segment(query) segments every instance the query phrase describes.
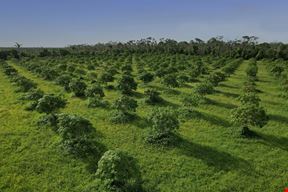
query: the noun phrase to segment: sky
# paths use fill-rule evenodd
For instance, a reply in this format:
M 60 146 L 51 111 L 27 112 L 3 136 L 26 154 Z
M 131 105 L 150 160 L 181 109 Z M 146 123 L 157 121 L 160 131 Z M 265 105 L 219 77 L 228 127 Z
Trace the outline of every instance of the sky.
M 253 35 L 259 37 L 259 41 L 265 41 L 269 42 L 280 41 L 288 43 L 288 0 L 2 0 L 0 6 L 0 47 L 14 46 L 14 42 L 19 42 L 25 47 L 61 47 L 74 44 L 95 44 L 99 42 L 120 41 L 125 41 L 139 39 L 148 37 L 161 38 L 171 38 L 180 41 L 184 40 L 189 41 L 195 38 L 206 40 L 212 37 L 219 36 L 223 36 L 227 40 L 239 39 L 244 35 Z

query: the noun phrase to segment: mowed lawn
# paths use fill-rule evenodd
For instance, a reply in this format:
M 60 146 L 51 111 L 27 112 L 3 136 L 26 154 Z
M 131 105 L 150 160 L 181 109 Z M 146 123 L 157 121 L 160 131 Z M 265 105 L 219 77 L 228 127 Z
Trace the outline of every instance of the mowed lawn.
M 140 86 L 137 92 L 139 93 L 137 98 L 139 105 L 137 110 L 138 120 L 132 123 L 124 125 L 113 125 L 107 120 L 110 111 L 106 109 L 87 109 L 87 101 L 73 97 L 69 94 L 63 92 L 62 88 L 51 82 L 43 80 L 15 63 L 9 62 L 21 74 L 37 83 L 39 87 L 46 93 L 63 93 L 68 100 L 68 105 L 61 112 L 71 113 L 80 115 L 90 120 L 97 131 L 99 142 L 109 149 L 118 149 L 127 152 L 137 160 L 139 167 L 142 176 L 144 189 L 148 191 L 174 192 L 201 191 L 239 191 L 263 192 L 282 191 L 288 184 L 288 111 L 286 99 L 279 96 L 281 92 L 279 82 L 267 72 L 265 62 L 258 62 L 259 68 L 257 86 L 262 103 L 270 117 L 269 123 L 263 128 L 253 128 L 258 134 L 260 138 L 250 139 L 238 138 L 237 131 L 230 123 L 230 111 L 239 105 L 237 98 L 242 92 L 242 87 L 246 77 L 245 70 L 248 62 L 244 61 L 233 75 L 219 85 L 214 94 L 207 96 L 210 104 L 204 104 L 195 109 L 197 112 L 194 117 L 182 123 L 178 132 L 179 141 L 174 147 L 160 148 L 146 144 L 144 140 L 149 128 L 145 118 L 151 109 L 143 101 L 144 88 Z M 15 93 L 15 88 L 0 69 L 0 191 L 54 191 L 81 191 L 85 185 L 93 180 L 95 171 L 86 162 L 64 154 L 58 145 L 59 137 L 50 129 L 41 128 L 36 125 L 40 113 L 24 111 L 24 102 L 19 101 L 20 93 Z M 160 95 L 169 103 L 170 107 L 178 108 L 181 104 L 180 95 L 172 95 L 164 92 Z M 118 92 L 105 90 L 106 98 L 111 102 L 119 96 Z M 188 93 L 192 91 L 194 85 L 176 89 L 181 94 Z

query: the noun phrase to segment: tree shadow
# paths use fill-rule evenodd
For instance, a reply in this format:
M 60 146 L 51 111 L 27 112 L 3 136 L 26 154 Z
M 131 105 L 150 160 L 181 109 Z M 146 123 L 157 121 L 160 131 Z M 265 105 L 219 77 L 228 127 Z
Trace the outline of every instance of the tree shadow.
M 223 87 L 233 89 L 238 89 L 238 87 L 229 85 L 222 83 L 218 86 L 221 87 Z
M 146 96 L 142 93 L 134 91 L 135 92 L 132 92 L 131 96 L 135 97 L 140 99 L 145 97 Z
M 213 124 L 214 124 L 218 126 L 229 127 L 231 126 L 231 123 L 228 121 L 218 117 L 214 115 L 208 114 L 209 113 L 195 111 L 195 118 L 204 120 Z
M 288 117 L 286 117 L 279 115 L 272 114 L 268 116 L 270 117 L 269 118 L 272 120 L 276 121 L 277 122 L 284 123 L 288 124 Z
M 228 103 L 223 103 L 215 100 L 209 99 L 207 98 L 209 104 L 214 105 L 218 107 L 230 109 L 233 109 L 237 107 L 236 105 Z
M 239 97 L 239 94 L 227 92 L 222 91 L 218 90 L 215 90 L 215 92 L 223 95 L 227 97 L 231 97 L 235 98 Z
M 155 104 L 155 106 L 166 107 L 180 108 L 179 107 L 181 106 L 178 104 L 176 104 L 163 99 L 163 101 L 157 104 Z
M 277 136 L 261 133 L 257 133 L 258 136 L 262 139 L 262 143 L 268 146 L 275 147 L 279 148 L 283 150 L 288 151 L 288 138 L 282 137 L 275 137 Z
M 187 140 L 175 135 L 176 139 L 175 140 L 175 146 L 179 149 L 181 153 L 189 157 L 193 157 L 199 159 L 209 166 L 214 167 L 219 170 L 229 171 L 232 170 L 236 170 L 245 172 L 249 173 L 253 169 L 249 162 L 241 158 L 237 157 L 225 152 L 217 150 L 208 146 L 203 145 L 191 142 Z
M 162 87 L 154 85 L 149 85 L 149 87 L 154 89 L 158 91 L 165 92 L 163 93 L 174 95 L 178 95 L 182 93 L 178 90 L 172 88 L 164 87 L 164 86 Z
M 87 146 L 90 148 L 89 152 L 82 156 L 78 157 L 80 159 L 86 164 L 86 168 L 90 173 L 94 174 L 96 171 L 98 167 L 98 162 L 107 149 L 106 146 L 97 141 L 93 141 L 95 142 L 91 142 L 90 146 Z
M 144 117 L 136 116 L 134 121 L 131 123 L 134 125 L 142 129 L 143 129 L 149 126 L 149 124 L 148 120 Z
M 258 78 L 257 79 L 258 82 L 266 83 L 270 83 L 272 81 L 268 80 L 265 80 Z
M 187 88 L 192 89 L 194 87 L 192 85 L 185 83 L 184 83 L 180 86 L 183 88 Z
M 266 103 L 273 105 L 281 105 L 282 107 L 283 103 L 282 103 L 269 100 L 265 100 Z

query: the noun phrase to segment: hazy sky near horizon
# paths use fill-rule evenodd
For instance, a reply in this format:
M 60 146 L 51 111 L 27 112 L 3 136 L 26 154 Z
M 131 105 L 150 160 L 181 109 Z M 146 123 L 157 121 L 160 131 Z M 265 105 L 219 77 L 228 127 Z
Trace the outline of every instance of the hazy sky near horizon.
M 261 41 L 282 41 L 288 43 L 288 0 L 2 0 L 0 8 L 0 47 L 7 46 L 13 46 L 14 42 L 22 43 L 26 47 L 36 46 L 53 47 L 59 47 L 74 44 L 94 44 L 98 42 L 117 41 L 124 41 L 145 38 L 150 36 L 157 39 L 162 37 L 188 41 L 197 37 L 205 40 L 215 36 L 222 35 L 227 39 L 232 40 L 236 38 L 240 38 L 244 35 L 253 35 L 259 37 Z

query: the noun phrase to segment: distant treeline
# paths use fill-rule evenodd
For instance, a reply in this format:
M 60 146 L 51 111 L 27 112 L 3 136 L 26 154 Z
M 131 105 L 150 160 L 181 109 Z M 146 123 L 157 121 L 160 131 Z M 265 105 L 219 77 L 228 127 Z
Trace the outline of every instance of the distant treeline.
M 126 53 L 164 53 L 175 54 L 202 55 L 208 55 L 224 57 L 239 58 L 247 59 L 251 58 L 262 59 L 266 58 L 269 59 L 281 59 L 288 60 L 288 44 L 281 43 L 257 43 L 258 38 L 254 36 L 243 36 L 241 40 L 225 41 L 224 42 L 223 37 L 214 37 L 206 41 L 197 38 L 188 42 L 186 41 L 178 41 L 171 39 L 161 39 L 158 41 L 150 37 L 145 39 L 128 41 L 129 42 L 118 42 L 100 43 L 93 45 L 74 45 L 64 48 L 28 48 L 8 49 L 0 50 L 0 59 L 4 59 L 9 56 L 16 57 L 23 55 L 23 56 L 30 55 L 43 57 L 48 56 L 61 56 L 69 54 L 92 55 L 106 53 L 116 55 Z

